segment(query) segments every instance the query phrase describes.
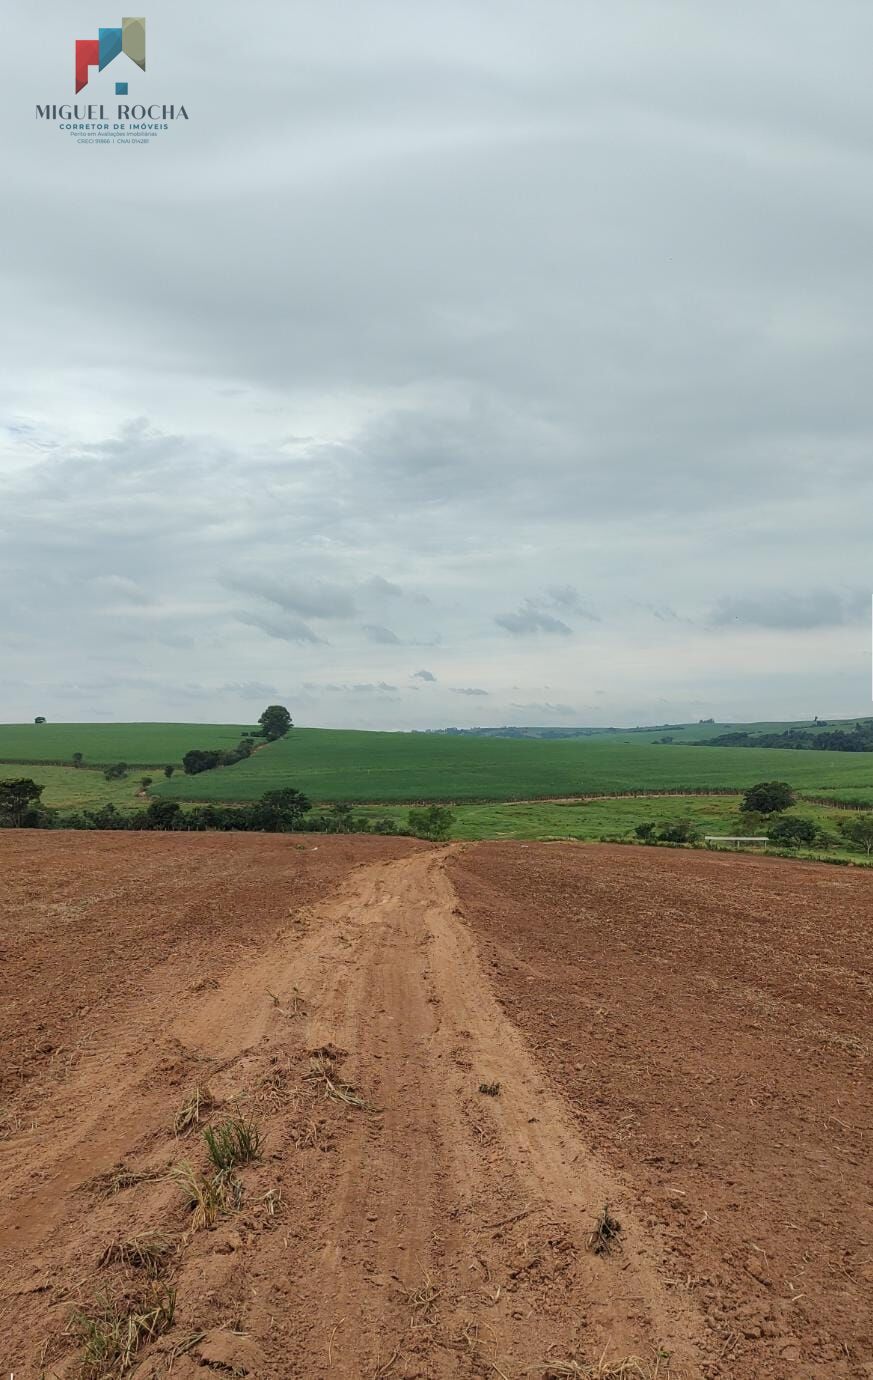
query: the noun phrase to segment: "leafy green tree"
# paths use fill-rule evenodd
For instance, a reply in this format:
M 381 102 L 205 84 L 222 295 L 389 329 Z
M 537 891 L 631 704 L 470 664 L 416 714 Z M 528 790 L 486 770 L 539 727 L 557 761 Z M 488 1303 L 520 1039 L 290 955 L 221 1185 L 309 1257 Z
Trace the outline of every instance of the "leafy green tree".
M 33 722 L 37 725 L 45 724 L 47 719 L 43 716 L 36 716 Z
M 271 705 L 260 715 L 258 721 L 261 726 L 261 736 L 272 742 L 286 735 L 293 725 L 289 711 L 282 705 Z
M 72 763 L 74 768 L 80 768 L 83 760 L 83 754 L 80 752 L 76 752 L 72 754 Z
M 17 778 L 0 781 L 0 826 L 17 828 L 33 826 L 39 819 L 39 811 L 35 808 L 40 800 L 44 787 L 27 778 Z
M 869 856 L 873 850 L 873 812 L 859 814 L 850 819 L 840 821 L 838 828 L 845 839 L 854 846 L 862 850 Z
M 311 802 L 304 794 L 293 788 L 282 788 L 266 792 L 254 808 L 252 814 L 252 827 L 271 832 L 284 832 L 294 830 L 301 822 L 305 813 L 311 810 Z
M 216 750 L 202 750 L 192 749 L 183 756 L 183 768 L 185 773 L 191 775 L 213 769 L 220 765 L 222 753 Z
M 770 842 L 786 848 L 811 847 L 816 843 L 818 828 L 813 820 L 792 816 L 785 816 L 773 822 L 768 831 L 768 835 Z
M 754 811 L 767 815 L 783 811 L 795 804 L 795 796 L 793 790 L 787 783 L 778 781 L 758 783 L 745 792 L 741 809 L 745 812 Z
M 127 764 L 122 761 L 108 767 L 104 772 L 104 778 L 109 781 L 125 779 L 129 769 Z
M 173 776 L 175 769 L 175 765 L 169 764 L 164 767 L 163 771 L 165 778 L 169 780 Z
M 649 821 L 638 824 L 635 828 L 634 832 L 636 837 L 643 842 L 650 842 L 655 839 L 657 825 L 653 822 Z
M 141 779 L 141 786 L 143 790 L 147 790 L 150 785 L 153 784 L 153 778 L 149 776 L 143 776 Z
M 145 812 L 145 823 L 147 828 L 157 830 L 167 830 L 173 828 L 181 812 L 181 808 L 176 801 L 152 800 Z
M 410 810 L 408 814 L 408 829 L 417 836 L 426 838 L 433 841 L 442 841 L 449 838 L 454 820 L 454 814 L 449 808 L 435 805 L 426 808 Z

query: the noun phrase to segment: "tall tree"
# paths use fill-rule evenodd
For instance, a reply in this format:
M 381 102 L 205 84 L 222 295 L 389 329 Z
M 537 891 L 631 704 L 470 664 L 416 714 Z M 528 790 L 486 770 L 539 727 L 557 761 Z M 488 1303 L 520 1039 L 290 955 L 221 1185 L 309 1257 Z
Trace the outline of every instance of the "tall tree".
M 4 824 L 8 827 L 24 827 L 28 820 L 28 816 L 33 813 L 33 808 L 40 800 L 44 787 L 27 778 L 19 778 L 0 781 L 0 824 Z
M 289 711 L 282 705 L 271 705 L 261 714 L 258 721 L 261 726 L 263 737 L 273 741 L 286 735 L 293 725 Z
M 773 781 L 759 783 L 747 790 L 741 807 L 743 811 L 756 811 L 762 814 L 778 813 L 791 807 L 795 802 L 794 792 L 786 782 Z

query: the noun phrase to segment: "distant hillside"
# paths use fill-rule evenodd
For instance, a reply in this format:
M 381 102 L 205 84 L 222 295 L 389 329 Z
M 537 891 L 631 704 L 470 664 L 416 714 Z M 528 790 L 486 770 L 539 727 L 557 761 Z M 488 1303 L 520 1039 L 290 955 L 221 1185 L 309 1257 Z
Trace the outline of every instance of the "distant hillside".
M 859 731 L 873 733 L 873 719 L 858 719 L 844 720 L 820 720 L 737 723 L 718 722 L 708 719 L 690 723 L 668 723 L 627 728 L 582 726 L 546 726 L 452 727 L 424 731 L 429 735 L 456 737 L 557 740 L 609 737 L 617 741 L 633 741 L 642 739 L 653 742 L 695 744 L 713 741 L 720 746 L 807 747 L 814 745 L 808 739 L 819 734 Z M 794 744 L 782 741 L 782 734 L 798 734 L 798 741 Z

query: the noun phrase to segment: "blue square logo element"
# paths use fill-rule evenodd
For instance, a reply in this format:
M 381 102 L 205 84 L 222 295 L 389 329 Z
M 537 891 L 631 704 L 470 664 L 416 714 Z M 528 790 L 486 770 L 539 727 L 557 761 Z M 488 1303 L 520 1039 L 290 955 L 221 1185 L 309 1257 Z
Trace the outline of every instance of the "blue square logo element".
M 128 96 L 128 82 L 115 82 L 115 92 L 116 96 Z

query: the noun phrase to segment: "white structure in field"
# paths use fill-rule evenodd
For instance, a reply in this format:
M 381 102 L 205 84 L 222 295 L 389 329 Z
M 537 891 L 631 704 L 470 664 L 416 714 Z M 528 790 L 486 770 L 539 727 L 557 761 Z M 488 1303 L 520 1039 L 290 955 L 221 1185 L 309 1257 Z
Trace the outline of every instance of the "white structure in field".
M 707 845 L 720 844 L 732 844 L 737 848 L 742 844 L 754 844 L 767 846 L 769 839 L 765 836 L 718 836 L 706 835 L 703 839 Z

